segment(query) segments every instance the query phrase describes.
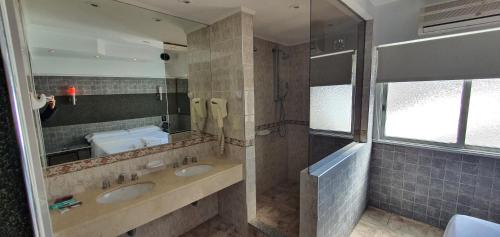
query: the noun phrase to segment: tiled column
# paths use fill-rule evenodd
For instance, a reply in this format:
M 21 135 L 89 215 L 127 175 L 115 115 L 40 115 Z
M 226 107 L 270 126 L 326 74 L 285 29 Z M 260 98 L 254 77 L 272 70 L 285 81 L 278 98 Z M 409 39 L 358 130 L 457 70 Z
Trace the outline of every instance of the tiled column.
M 219 193 L 219 215 L 236 226 L 242 235 L 246 233 L 248 220 L 255 218 L 256 214 L 255 173 L 255 164 L 254 129 L 255 125 L 254 112 L 253 53 L 253 16 L 246 13 L 240 12 L 214 23 L 210 28 L 211 61 L 212 81 L 212 96 L 228 100 L 228 115 L 224 122 L 224 131 L 226 139 L 225 150 L 221 158 L 240 160 L 245 166 L 245 180 L 224 190 Z
M 201 98 L 208 102 L 212 96 L 212 87 L 211 62 L 210 54 L 211 56 L 210 46 L 210 28 L 206 27 L 190 33 L 187 35 L 188 51 L 188 91 L 192 94 L 193 98 Z M 211 117 L 209 117 L 206 122 L 205 128 L 205 132 L 213 134 L 215 130 L 214 129 L 213 122 L 211 122 Z M 191 128 L 195 128 L 194 124 L 191 124 Z

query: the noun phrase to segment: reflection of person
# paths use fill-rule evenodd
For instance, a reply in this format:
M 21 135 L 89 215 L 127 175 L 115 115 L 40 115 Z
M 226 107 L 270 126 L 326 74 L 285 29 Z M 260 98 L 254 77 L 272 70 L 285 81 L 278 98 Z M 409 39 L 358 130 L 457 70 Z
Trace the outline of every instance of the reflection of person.
M 49 119 L 55 112 L 57 109 L 56 105 L 56 101 L 54 97 L 55 96 L 52 96 L 48 98 L 48 104 L 45 108 L 44 111 L 40 113 L 40 115 L 41 121 L 45 121 Z

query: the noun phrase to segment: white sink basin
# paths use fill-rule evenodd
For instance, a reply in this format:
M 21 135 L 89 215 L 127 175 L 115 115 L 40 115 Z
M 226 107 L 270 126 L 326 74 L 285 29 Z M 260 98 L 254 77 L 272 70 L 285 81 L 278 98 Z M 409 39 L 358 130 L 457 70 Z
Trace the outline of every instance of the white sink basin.
M 175 170 L 175 175 L 178 176 L 184 177 L 200 175 L 204 173 L 208 172 L 213 169 L 213 166 L 209 165 L 197 165 L 193 166 L 177 170 L 176 172 Z
M 119 188 L 102 194 L 97 197 L 96 200 L 98 203 L 105 204 L 119 202 L 134 199 L 140 196 L 153 190 L 155 184 L 152 182 L 144 182 L 142 183 L 138 183 L 125 186 Z

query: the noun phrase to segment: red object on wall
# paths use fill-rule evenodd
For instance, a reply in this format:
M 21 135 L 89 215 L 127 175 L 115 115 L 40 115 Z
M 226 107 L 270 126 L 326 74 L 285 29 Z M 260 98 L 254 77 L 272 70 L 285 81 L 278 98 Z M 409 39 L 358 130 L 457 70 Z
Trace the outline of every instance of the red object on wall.
M 73 86 L 72 86 L 68 88 L 68 93 L 71 97 L 72 96 L 76 95 L 76 88 Z

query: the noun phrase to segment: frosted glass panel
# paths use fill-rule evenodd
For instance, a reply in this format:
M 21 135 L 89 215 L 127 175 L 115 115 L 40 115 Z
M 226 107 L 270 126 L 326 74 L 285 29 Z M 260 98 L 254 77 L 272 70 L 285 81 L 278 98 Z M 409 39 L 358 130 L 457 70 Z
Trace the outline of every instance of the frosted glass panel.
M 346 132 L 351 133 L 352 101 L 352 85 L 336 85 L 334 86 L 330 86 L 310 87 L 310 127 L 313 129 Z
M 390 83 L 388 84 L 385 131 L 385 136 L 428 141 L 448 143 L 455 143 L 457 140 L 457 135 L 461 102 L 461 98 L 463 81 L 431 81 L 427 82 L 410 82 Z
M 468 121 L 467 125 L 466 142 L 467 145 L 490 147 L 500 148 L 500 79 L 493 80 L 473 80 L 470 100 Z

